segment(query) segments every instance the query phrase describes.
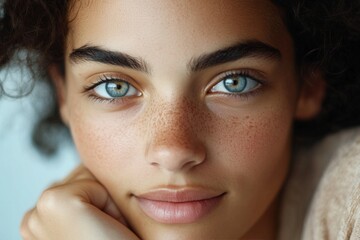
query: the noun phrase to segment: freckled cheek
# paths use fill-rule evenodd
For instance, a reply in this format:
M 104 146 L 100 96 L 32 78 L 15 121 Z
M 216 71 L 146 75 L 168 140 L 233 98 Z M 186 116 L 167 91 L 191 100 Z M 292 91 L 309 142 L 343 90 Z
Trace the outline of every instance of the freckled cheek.
M 139 136 L 138 131 L 133 125 L 116 117 L 99 117 L 79 114 L 72 120 L 71 129 L 73 137 L 81 159 L 85 165 L 107 189 L 115 189 L 114 186 L 118 183 L 124 181 L 129 173 L 129 169 L 136 169 L 136 166 L 133 166 L 139 156 L 135 155 L 141 153 L 138 148 L 141 146 L 141 142 L 137 136 Z
M 274 176 L 279 177 L 283 176 L 286 172 L 288 162 L 290 157 L 291 129 L 291 116 L 271 115 L 265 115 L 260 116 L 252 116 L 239 122 L 227 123 L 225 127 L 227 129 L 222 134 L 218 133 L 217 136 L 221 136 L 217 142 L 218 147 L 223 148 L 218 153 L 217 158 L 224 159 L 229 159 L 224 163 L 227 171 L 233 175 L 235 182 L 242 182 L 248 185 L 256 183 L 260 184 L 265 181 L 273 181 Z

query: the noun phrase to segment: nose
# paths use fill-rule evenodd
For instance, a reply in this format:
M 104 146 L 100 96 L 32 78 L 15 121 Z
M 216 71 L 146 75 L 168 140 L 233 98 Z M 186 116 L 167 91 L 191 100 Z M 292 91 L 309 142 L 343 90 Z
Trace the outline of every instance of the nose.
M 178 104 L 173 106 L 163 107 L 157 114 L 151 113 L 153 117 L 151 123 L 152 127 L 149 136 L 146 154 L 147 161 L 152 165 L 168 172 L 173 172 L 188 171 L 204 162 L 206 155 L 206 150 L 204 144 L 199 138 L 199 133 L 201 130 L 199 126 L 194 107 L 189 107 L 188 104 Z

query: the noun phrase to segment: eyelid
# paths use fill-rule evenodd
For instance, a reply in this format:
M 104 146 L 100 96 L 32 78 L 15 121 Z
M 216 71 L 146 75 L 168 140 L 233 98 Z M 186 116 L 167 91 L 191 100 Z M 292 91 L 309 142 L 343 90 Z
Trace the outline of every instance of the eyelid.
M 134 84 L 132 78 L 128 77 L 115 73 L 102 73 L 104 74 L 99 74 L 92 77 L 93 78 L 95 78 L 95 80 L 91 82 L 88 86 L 84 87 L 84 92 L 90 91 L 91 90 L 95 88 L 101 84 L 106 83 L 112 81 L 123 81 L 128 83 L 140 91 L 137 85 L 138 84 Z
M 265 78 L 264 74 L 258 71 L 257 71 L 250 69 L 236 69 L 234 70 L 226 71 L 219 74 L 216 78 L 219 80 L 220 80 L 228 76 L 237 75 L 241 75 L 246 76 L 250 78 L 259 82 L 259 83 L 263 83 Z

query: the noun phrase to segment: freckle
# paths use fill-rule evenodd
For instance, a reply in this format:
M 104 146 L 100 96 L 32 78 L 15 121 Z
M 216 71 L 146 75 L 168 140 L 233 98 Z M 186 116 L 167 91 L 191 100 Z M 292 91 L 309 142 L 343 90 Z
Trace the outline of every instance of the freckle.
M 183 145 L 189 145 L 190 138 L 195 139 L 199 133 L 206 129 L 210 131 L 211 129 L 207 123 L 207 115 L 195 102 L 190 99 L 183 98 L 171 102 L 161 99 L 151 103 L 150 108 L 146 110 L 146 112 L 139 126 L 146 126 L 145 132 L 149 135 L 149 141 L 156 141 L 151 144 L 166 144 L 170 142 Z

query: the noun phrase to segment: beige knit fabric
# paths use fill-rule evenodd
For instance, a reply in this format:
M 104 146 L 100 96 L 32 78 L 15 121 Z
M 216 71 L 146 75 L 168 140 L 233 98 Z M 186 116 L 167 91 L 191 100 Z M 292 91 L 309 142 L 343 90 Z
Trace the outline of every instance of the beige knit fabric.
M 325 139 L 310 149 L 302 150 L 297 153 L 290 177 L 283 194 L 283 203 L 281 225 L 279 240 L 360 240 L 360 128 L 341 132 Z

